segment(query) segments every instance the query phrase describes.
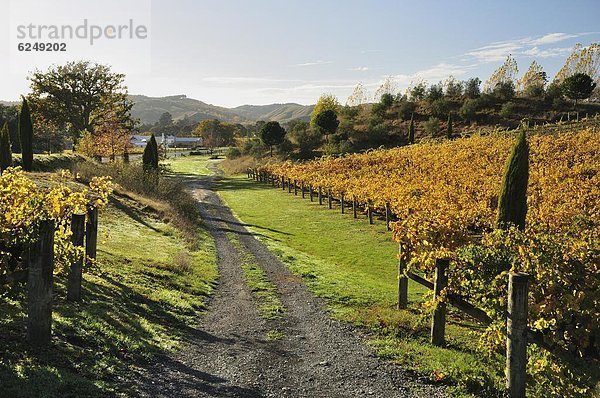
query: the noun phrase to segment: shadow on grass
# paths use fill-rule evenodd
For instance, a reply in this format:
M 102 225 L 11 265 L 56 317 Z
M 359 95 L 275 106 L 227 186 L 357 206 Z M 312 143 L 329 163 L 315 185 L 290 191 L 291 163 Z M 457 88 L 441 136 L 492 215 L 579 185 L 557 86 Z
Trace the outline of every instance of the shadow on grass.
M 18 292 L 0 302 L 0 396 L 5 397 L 103 397 L 114 396 L 123 389 L 122 380 L 131 379 L 127 376 L 135 366 L 148 366 L 156 356 L 164 356 L 172 346 L 173 339 L 198 345 L 218 343 L 227 345 L 232 342 L 194 328 L 199 308 L 186 309 L 150 298 L 143 292 L 130 287 L 130 283 L 154 288 L 186 290 L 185 286 L 178 285 L 167 275 L 165 280 L 155 280 L 131 268 L 131 261 L 115 256 L 105 256 L 109 271 L 99 271 L 83 280 L 83 302 L 73 303 L 65 300 L 66 290 L 64 277 L 55 277 L 53 336 L 51 346 L 41 349 L 31 348 L 26 341 L 26 297 L 24 284 Z M 208 293 L 190 288 L 187 294 L 204 296 Z M 195 380 L 198 372 L 193 369 L 184 370 L 180 365 L 179 371 L 189 373 Z M 133 272 L 137 272 L 136 281 L 132 283 L 130 279 Z M 258 396 L 249 393 L 237 396 Z M 215 376 L 205 375 L 209 379 Z M 163 340 L 168 335 L 169 341 Z
M 115 196 L 111 194 L 110 200 L 110 204 L 114 206 L 117 209 L 123 212 L 128 216 L 137 222 L 152 230 L 156 232 L 160 232 L 161 231 L 148 223 L 142 213 L 124 204 Z

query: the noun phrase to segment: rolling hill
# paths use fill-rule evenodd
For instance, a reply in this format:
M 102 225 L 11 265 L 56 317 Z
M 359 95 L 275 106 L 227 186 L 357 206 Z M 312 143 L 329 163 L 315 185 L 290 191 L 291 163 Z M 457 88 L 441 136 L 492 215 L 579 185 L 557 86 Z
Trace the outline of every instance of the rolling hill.
M 206 119 L 217 119 L 228 122 L 237 123 L 252 123 L 258 120 L 286 122 L 297 118 L 308 120 L 313 109 L 313 105 L 302 105 L 293 103 L 262 105 L 245 105 L 234 108 L 228 108 L 212 105 L 195 99 L 189 98 L 185 95 L 178 95 L 163 97 L 150 97 L 142 95 L 129 95 L 130 99 L 135 103 L 132 110 L 133 117 L 140 119 L 143 124 L 154 124 L 164 112 L 170 112 L 174 120 L 187 119 L 192 123 Z
M 310 115 L 314 107 L 313 105 L 302 105 L 294 103 L 288 103 L 284 104 L 256 105 L 245 105 L 234 108 L 230 110 L 249 119 L 256 120 L 274 121 L 285 122 L 295 119 L 301 119 L 307 121 L 310 119 Z
M 163 97 L 150 97 L 142 95 L 130 95 L 129 97 L 134 103 L 132 110 L 132 117 L 140 119 L 143 124 L 152 124 L 158 121 L 161 115 L 165 112 L 169 112 L 172 116 L 174 120 L 178 120 L 188 118 L 191 122 L 195 122 L 206 119 L 219 119 L 223 121 L 238 123 L 247 122 L 251 121 L 233 112 L 227 108 L 211 105 L 195 99 L 189 98 L 185 95 L 178 95 Z

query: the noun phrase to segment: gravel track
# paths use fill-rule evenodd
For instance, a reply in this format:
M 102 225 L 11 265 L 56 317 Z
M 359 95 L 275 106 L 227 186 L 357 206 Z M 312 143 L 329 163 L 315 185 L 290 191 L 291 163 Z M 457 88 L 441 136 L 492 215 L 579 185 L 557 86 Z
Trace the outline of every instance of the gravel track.
M 197 199 L 207 227 L 215 239 L 219 272 L 219 284 L 209 304 L 208 312 L 200 320 L 197 331 L 186 339 L 183 350 L 175 354 L 158 358 L 156 363 L 142 373 L 136 382 L 137 395 L 144 397 L 307 397 L 446 397 L 442 388 L 424 383 L 401 369 L 376 357 L 371 349 L 364 345 L 364 338 L 358 329 L 331 319 L 324 310 L 324 303 L 309 292 L 300 278 L 292 274 L 282 262 L 248 232 L 223 203 L 212 189 L 212 178 L 200 178 L 189 185 Z M 241 249 L 252 256 L 275 286 L 285 311 L 280 320 L 261 319 L 254 297 L 245 282 L 241 266 L 241 255 L 227 237 L 227 233 L 233 233 L 241 244 Z M 272 330 L 283 331 L 283 338 L 269 341 L 266 334 Z

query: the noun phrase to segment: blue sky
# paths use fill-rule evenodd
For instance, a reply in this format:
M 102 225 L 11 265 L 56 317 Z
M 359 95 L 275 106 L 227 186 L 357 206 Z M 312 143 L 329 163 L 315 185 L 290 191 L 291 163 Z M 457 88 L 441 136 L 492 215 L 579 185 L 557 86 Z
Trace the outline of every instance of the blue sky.
M 372 94 L 385 76 L 393 76 L 399 91 L 420 78 L 435 83 L 451 74 L 460 79 L 477 76 L 485 80 L 510 52 L 516 59 L 523 74 L 533 59 L 537 60 L 551 76 L 559 69 L 575 43 L 587 44 L 600 41 L 600 1 L 368 1 L 231 1 L 153 0 L 151 4 L 150 51 L 145 71 L 132 68 L 137 61 L 122 55 L 115 63 L 122 61 L 119 71 L 127 74 L 127 83 L 131 93 L 155 96 L 182 94 L 214 104 L 228 106 L 282 102 L 314 103 L 320 94 L 327 92 L 335 94 L 344 102 L 356 84 L 361 81 Z M 0 39 L 0 57 L 4 60 L 0 70 L 0 98 L 12 100 L 28 90 L 26 79 L 28 68 L 10 71 L 7 59 L 15 55 L 8 50 L 14 43 L 6 38 Z M 73 1 L 71 7 L 92 16 L 99 2 Z M 95 60 L 110 63 L 113 55 L 106 45 L 95 53 Z M 45 67 L 43 54 L 34 61 L 33 67 Z M 4 14 L 0 19 L 1 25 L 8 25 L 8 17 Z M 121 17 L 136 18 L 135 11 L 128 11 L 133 15 Z M 50 21 L 53 16 L 46 11 L 45 16 Z M 73 52 L 70 56 L 77 60 L 79 54 Z

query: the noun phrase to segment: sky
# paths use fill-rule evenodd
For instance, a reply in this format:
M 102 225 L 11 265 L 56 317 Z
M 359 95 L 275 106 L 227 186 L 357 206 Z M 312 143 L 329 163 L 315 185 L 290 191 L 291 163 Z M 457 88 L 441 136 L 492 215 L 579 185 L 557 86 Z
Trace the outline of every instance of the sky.
M 152 96 L 185 95 L 213 104 L 230 107 L 246 104 L 295 103 L 313 104 L 323 92 L 335 94 L 343 104 L 357 83 L 361 82 L 372 96 L 386 76 L 392 76 L 398 91 L 403 91 L 413 82 L 423 79 L 433 84 L 452 75 L 461 80 L 476 76 L 485 81 L 510 53 L 517 61 L 521 75 L 533 60 L 537 60 L 551 78 L 557 72 L 576 43 L 588 44 L 600 41 L 600 0 L 543 1 L 439 0 L 402 1 L 364 0 L 303 0 L 238 0 L 107 0 L 103 2 L 82 0 L 0 0 L 9 5 L 9 13 L 0 14 L 0 100 L 15 100 L 30 91 L 27 76 L 36 68 L 43 70 L 53 63 L 84 59 L 111 65 L 115 72 L 125 73 L 129 93 Z M 36 25 L 81 24 L 84 18 L 103 27 L 133 22 L 147 26 L 146 38 L 99 39 L 91 46 L 88 39 L 65 40 L 45 38 L 44 42 L 67 42 L 67 52 L 59 53 L 17 51 L 18 43 L 37 41 L 30 37 L 23 39 L 17 37 L 17 25 L 31 23 Z

